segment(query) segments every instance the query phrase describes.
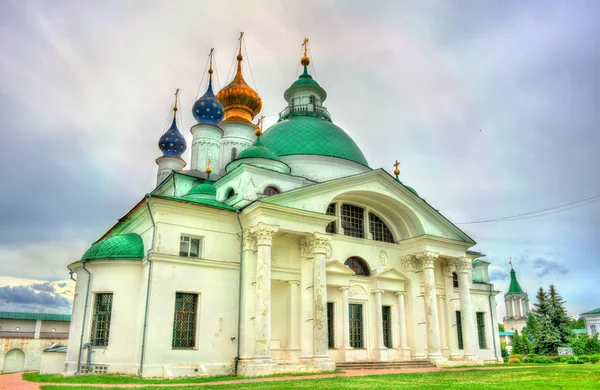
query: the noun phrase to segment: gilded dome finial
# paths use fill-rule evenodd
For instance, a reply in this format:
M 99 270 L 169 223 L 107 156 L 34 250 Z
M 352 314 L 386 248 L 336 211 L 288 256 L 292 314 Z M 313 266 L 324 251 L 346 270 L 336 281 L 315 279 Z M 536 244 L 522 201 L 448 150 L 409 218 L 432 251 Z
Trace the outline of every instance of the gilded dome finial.
M 256 124 L 257 127 L 255 131 L 255 135 L 259 138 L 262 134 L 263 130 L 263 121 L 265 117 L 263 114 L 258 120 Z
M 394 174 L 396 176 L 396 180 L 399 180 L 398 175 L 399 177 L 400 171 L 398 167 L 400 164 L 397 159 L 393 165 L 395 167 Z
M 309 40 L 308 38 L 304 38 L 304 40 L 302 44 L 303 48 L 303 55 L 301 58 L 300 63 L 305 67 L 307 67 L 310 63 L 310 59 L 307 54 L 307 45 Z
M 211 162 L 210 158 L 209 160 L 208 158 L 206 169 L 205 167 L 205 172 L 209 175 L 210 175 L 212 171 L 211 166 L 210 168 Z M 209 180 L 209 176 L 207 177 Z
M 174 120 L 176 117 L 176 113 L 178 109 L 177 104 L 179 88 L 177 88 L 175 94 L 175 103 L 173 109 L 173 114 Z

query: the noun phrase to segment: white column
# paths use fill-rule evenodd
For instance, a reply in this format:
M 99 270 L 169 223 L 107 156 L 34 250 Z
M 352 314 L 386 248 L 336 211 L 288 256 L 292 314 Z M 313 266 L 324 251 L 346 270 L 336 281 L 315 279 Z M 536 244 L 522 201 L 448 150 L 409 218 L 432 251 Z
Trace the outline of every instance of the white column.
M 298 314 L 299 310 L 298 299 L 298 287 L 300 282 L 296 280 L 292 280 L 287 282 L 289 289 L 289 298 L 290 296 L 289 308 L 290 312 L 289 317 L 289 323 L 288 336 L 289 344 L 288 348 L 291 350 L 296 350 L 300 348 L 298 342 L 299 338 L 298 323 Z
M 348 295 L 349 287 L 342 287 L 338 289 L 342 292 L 342 304 L 343 326 L 343 349 L 353 349 L 350 345 L 350 332 L 349 309 L 349 297 Z
M 324 358 L 328 357 L 327 307 L 326 270 L 325 266 L 326 260 L 326 244 L 331 240 L 329 236 L 319 233 L 313 233 L 311 240 L 311 245 L 313 257 L 313 300 L 314 304 L 313 321 L 313 356 L 317 358 Z
M 458 358 L 460 355 L 458 347 L 458 337 L 455 311 L 452 303 L 454 298 L 455 292 L 454 294 L 453 277 L 452 273 L 454 270 L 454 265 L 447 259 L 444 264 L 445 288 L 446 298 L 445 307 L 447 323 L 447 332 L 448 344 L 450 351 L 450 358 Z
M 34 335 L 34 339 L 39 339 L 40 337 L 41 330 L 42 320 L 36 320 L 35 327 Z
M 408 349 L 407 340 L 407 335 L 406 324 L 407 326 L 406 317 L 404 292 L 399 292 L 395 294 L 397 298 L 398 306 L 399 328 L 400 326 L 399 337 L 398 348 L 404 350 Z
M 437 304 L 434 268 L 435 260 L 438 254 L 431 252 L 424 252 L 416 255 L 421 262 L 423 270 L 423 275 L 425 302 L 425 316 L 427 331 L 427 338 L 428 358 L 432 360 L 438 360 L 443 359 L 440 348 L 440 339 L 439 324 Z
M 258 223 L 254 231 L 257 238 L 257 261 L 256 284 L 256 301 L 255 324 L 255 339 L 254 358 L 270 358 L 271 324 L 271 253 L 272 237 L 277 232 L 278 227 L 262 223 Z
M 382 296 L 383 290 L 372 290 L 372 292 L 375 296 L 376 324 L 377 343 L 376 348 L 381 349 L 386 349 L 384 342 L 383 326 L 382 309 Z
M 410 340 L 411 356 L 416 359 L 425 359 L 426 340 L 427 340 L 425 321 L 425 306 L 423 302 L 423 296 L 421 292 L 419 271 L 421 270 L 420 262 L 415 255 L 408 255 L 401 259 L 401 268 L 406 273 L 410 280 L 407 293 L 408 298 L 405 302 L 411 315 L 406 317 L 408 327 L 408 320 L 412 321 L 407 329 L 410 336 Z
M 513 317 L 513 311 L 512 304 L 512 300 L 510 295 L 505 295 L 505 300 L 506 316 L 510 318 L 511 317 Z
M 517 296 L 514 298 L 515 302 L 516 311 L 515 316 L 517 317 L 521 317 L 521 306 L 522 308 L 521 301 L 521 297 L 519 296 Z
M 313 354 L 313 322 L 312 324 L 314 306 L 313 301 L 313 261 L 311 253 L 311 247 L 309 237 L 303 237 L 299 242 L 301 269 L 300 298 L 301 307 L 300 326 L 300 335 L 301 357 L 305 359 L 311 358 Z
M 476 329 L 471 300 L 469 280 L 469 273 L 472 269 L 472 261 L 464 257 L 458 258 L 456 265 L 457 269 L 459 286 L 460 305 L 462 321 L 464 357 L 470 359 L 474 358 L 475 354 Z

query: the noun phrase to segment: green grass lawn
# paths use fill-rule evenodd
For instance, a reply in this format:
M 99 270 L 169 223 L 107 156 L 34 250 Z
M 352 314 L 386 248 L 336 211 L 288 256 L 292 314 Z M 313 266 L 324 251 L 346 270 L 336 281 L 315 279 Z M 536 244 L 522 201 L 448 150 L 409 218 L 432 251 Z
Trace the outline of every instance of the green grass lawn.
M 584 364 L 586 365 L 553 365 L 535 366 L 513 369 L 509 368 L 497 370 L 470 370 L 464 371 L 450 370 L 430 373 L 387 375 L 378 375 L 362 377 L 340 377 L 312 380 L 312 379 L 292 381 L 248 383 L 208 386 L 185 386 L 185 390 L 226 389 L 339 389 L 436 389 L 442 390 L 457 389 L 517 390 L 540 389 L 600 389 L 600 365 Z M 71 386 L 43 385 L 42 390 L 74 390 Z M 91 390 L 99 388 L 91 386 L 77 387 L 77 390 Z M 149 386 L 140 389 L 151 390 L 166 389 L 161 387 Z

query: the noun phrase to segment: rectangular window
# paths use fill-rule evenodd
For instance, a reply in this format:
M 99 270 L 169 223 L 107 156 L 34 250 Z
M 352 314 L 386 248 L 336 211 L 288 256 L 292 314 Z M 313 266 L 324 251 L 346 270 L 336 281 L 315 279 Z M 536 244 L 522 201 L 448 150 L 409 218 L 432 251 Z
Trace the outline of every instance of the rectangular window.
M 342 208 L 341 223 L 344 230 L 344 235 L 353 237 L 364 238 L 364 209 L 360 207 L 348 204 L 342 204 Z
M 334 307 L 334 303 L 328 301 L 327 306 L 327 314 L 328 336 L 328 348 L 335 348 L 335 339 L 334 326 L 335 322 Z
M 108 346 L 109 338 L 111 315 L 112 309 L 113 293 L 99 293 L 95 294 L 95 298 L 93 310 L 91 337 L 91 344 L 94 346 Z
M 458 276 L 456 272 L 453 272 L 452 275 L 453 284 L 453 288 L 457 288 L 459 287 Z
M 172 346 L 175 348 L 195 348 L 196 332 L 197 304 L 198 300 L 198 294 L 176 293 L 175 308 L 173 331 Z
M 457 331 L 458 347 L 459 349 L 463 349 L 463 341 L 462 326 L 461 313 L 460 311 L 456 311 L 456 327 Z
M 485 349 L 487 348 L 487 344 L 485 332 L 485 313 L 481 312 L 476 312 L 477 323 L 478 337 L 480 350 L 481 349 Z
M 363 337 L 363 324 L 362 305 L 356 304 L 349 304 L 350 336 L 350 343 L 351 347 L 356 348 L 364 348 Z
M 185 257 L 190 257 L 197 258 L 201 257 L 201 238 L 194 238 L 187 236 L 182 235 L 180 242 L 180 251 L 179 255 Z
M 591 324 L 593 325 L 590 325 L 590 329 L 592 336 L 595 336 L 597 333 L 596 325 L 595 324 Z
M 382 306 L 382 322 L 384 342 L 385 347 L 389 348 L 393 348 L 392 343 L 392 333 L 391 329 L 392 327 L 391 314 L 391 310 L 390 306 Z
M 326 232 L 329 233 L 336 233 L 336 223 L 335 221 L 329 223 L 326 228 Z M 327 215 L 335 216 L 336 207 L 335 203 L 331 203 L 333 204 L 329 204 L 329 205 L 326 212 Z

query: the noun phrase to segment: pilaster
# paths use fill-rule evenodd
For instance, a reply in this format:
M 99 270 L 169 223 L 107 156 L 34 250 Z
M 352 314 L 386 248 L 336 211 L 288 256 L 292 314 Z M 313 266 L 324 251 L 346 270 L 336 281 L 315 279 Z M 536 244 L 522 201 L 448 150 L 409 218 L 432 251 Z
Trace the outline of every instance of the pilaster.
M 417 258 L 421 263 L 423 271 L 424 292 L 425 300 L 425 316 L 427 331 L 427 338 L 428 358 L 432 361 L 439 361 L 443 359 L 441 352 L 440 342 L 439 321 L 436 293 L 434 267 L 438 254 L 431 252 L 425 252 L 417 254 Z
M 398 310 L 398 315 L 399 319 L 398 323 L 399 327 L 399 338 L 397 348 L 400 352 L 400 356 L 401 360 L 410 360 L 410 355 L 411 353 L 407 343 L 407 325 L 405 305 L 405 292 L 399 292 L 395 294 L 397 298 Z

